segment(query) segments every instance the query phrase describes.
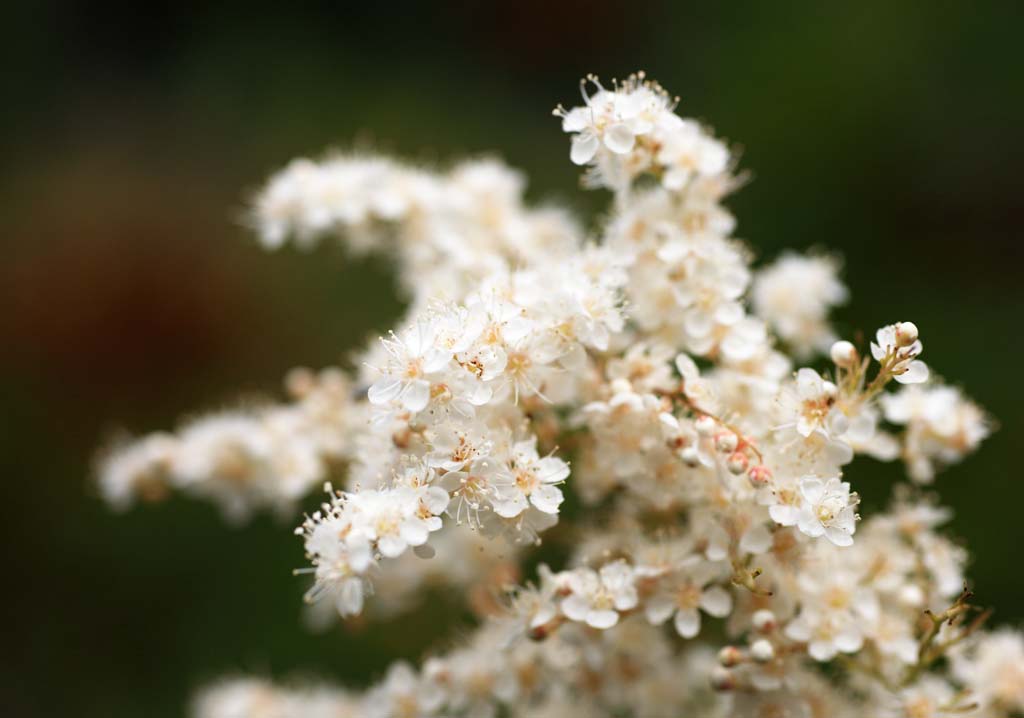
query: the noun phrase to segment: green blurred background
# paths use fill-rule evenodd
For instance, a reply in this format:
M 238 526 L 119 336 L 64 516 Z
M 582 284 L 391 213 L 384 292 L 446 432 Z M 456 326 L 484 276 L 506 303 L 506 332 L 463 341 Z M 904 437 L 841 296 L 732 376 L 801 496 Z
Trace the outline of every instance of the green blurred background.
M 1024 616 L 1018 556 L 1024 540 L 1017 432 L 1024 429 L 1019 373 L 1024 292 L 1021 269 L 1022 64 L 1018 52 L 1023 14 L 1017 3 L 613 3 L 524 0 L 515 3 L 389 4 L 161 2 L 128 6 L 39 2 L 6 8 L 0 70 L 0 210 L 4 219 L 0 272 L 5 620 L 0 691 L 4 716 L 180 716 L 194 686 L 240 669 L 271 676 L 322 675 L 358 684 L 381 671 L 388 656 L 418 657 L 452 621 L 442 603 L 384 629 L 310 635 L 298 622 L 303 581 L 289 575 L 304 559 L 289 527 L 262 517 L 244 529 L 227 529 L 211 507 L 183 499 L 117 516 L 98 502 L 88 476 L 95 449 L 120 428 L 139 432 L 173 426 L 180 415 L 228 404 L 240 395 L 274 393 L 289 366 L 331 364 L 371 331 L 386 328 L 400 310 L 386 266 L 349 263 L 336 248 L 265 255 L 238 222 L 248 192 L 291 157 L 360 142 L 426 161 L 492 151 L 529 173 L 531 197 L 560 199 L 593 219 L 605 197 L 580 191 L 552 106 L 577 101 L 577 78 L 589 71 L 611 78 L 642 68 L 682 98 L 681 111 L 711 122 L 720 134 L 739 144 L 754 181 L 729 202 L 740 219 L 740 233 L 767 259 L 786 247 L 828 246 L 843 252 L 854 302 L 838 314 L 844 330 L 867 330 L 905 317 L 919 324 L 933 369 L 966 387 L 1002 424 L 978 456 L 940 476 L 939 489 L 958 512 L 952 528 L 973 550 L 972 572 L 980 600 L 997 606 L 996 621 L 1018 623 Z M 851 474 L 869 509 L 883 503 L 894 469 L 863 461 Z

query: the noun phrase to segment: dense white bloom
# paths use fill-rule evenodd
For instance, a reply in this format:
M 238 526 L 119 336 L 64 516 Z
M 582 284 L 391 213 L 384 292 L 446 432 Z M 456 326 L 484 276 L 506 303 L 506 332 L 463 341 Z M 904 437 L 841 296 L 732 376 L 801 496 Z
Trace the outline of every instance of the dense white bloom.
M 572 134 L 570 158 L 577 165 L 593 164 L 593 182 L 620 190 L 641 172 L 660 172 L 664 187 L 674 191 L 682 190 L 694 175 L 718 175 L 727 169 L 730 155 L 724 145 L 707 134 L 695 121 L 682 119 L 674 113 L 675 102 L 655 83 L 645 81 L 643 73 L 638 73 L 610 90 L 604 88 L 595 76 L 590 76 L 581 86 L 584 105 L 567 110 L 557 107 L 555 114 L 561 116 L 563 131 Z M 587 93 L 588 81 L 597 89 L 592 95 Z
M 975 450 L 991 431 L 990 422 L 982 410 L 953 387 L 928 385 L 923 387 L 910 385 L 898 393 L 885 395 L 880 399 L 886 420 L 907 427 L 903 445 L 903 455 L 910 477 L 921 483 L 931 483 L 937 469 L 958 462 L 966 455 Z
M 590 184 L 614 191 L 613 209 L 588 240 L 565 210 L 526 206 L 524 176 L 493 160 L 473 160 L 439 172 L 368 154 L 296 161 L 274 176 L 255 200 L 252 218 L 267 248 L 338 238 L 352 253 L 382 253 L 394 260 L 409 309 L 394 331 L 353 357 L 354 372 L 294 370 L 286 381 L 290 400 L 219 412 L 115 449 L 99 464 L 101 494 L 116 508 L 178 490 L 210 499 L 236 520 L 262 509 L 284 514 L 325 480 L 329 496 L 299 527 L 313 582 L 306 595 L 319 626 L 326 615 L 384 620 L 444 591 L 479 618 L 479 626 L 417 667 L 399 661 L 378 682 L 359 692 L 234 680 L 208 689 L 196 704 L 198 718 L 695 715 L 710 718 L 754 716 L 923 716 L 965 712 L 975 699 L 984 718 L 1024 709 L 1024 640 L 1019 632 L 982 633 L 983 615 L 963 590 L 967 552 L 940 530 L 951 514 L 913 487 L 899 488 L 889 509 L 872 512 L 858 530 L 855 455 L 904 460 L 917 483 L 973 451 L 992 429 L 987 416 L 956 389 L 933 384 L 892 391 L 891 383 L 922 384 L 928 376 L 916 325 L 903 321 L 878 330 L 865 362 L 863 348 L 834 336 L 827 314 L 847 297 L 832 257 L 788 254 L 757 271 L 723 199 L 739 186 L 726 146 L 695 121 L 676 115 L 676 103 L 657 85 L 636 74 L 608 89 L 589 77 L 580 107 L 557 111 Z M 567 514 L 575 521 L 551 533 L 566 570 L 541 568 L 518 587 L 527 551 Z M 828 351 L 832 363 L 821 373 L 793 362 Z M 701 612 L 726 621 L 703 632 Z
M 786 252 L 774 263 L 758 271 L 752 287 L 751 298 L 754 311 L 769 324 L 779 337 L 789 345 L 797 359 L 805 359 L 813 353 L 826 351 L 836 339 L 827 321 L 830 308 L 846 301 L 848 294 L 847 289 L 838 279 L 838 262 L 833 258 L 822 255 L 800 255 Z
M 806 643 L 808 654 L 817 661 L 829 661 L 838 653 L 852 653 L 860 650 L 864 642 L 866 626 L 876 621 L 879 609 L 877 598 L 869 588 L 860 586 L 858 573 L 828 561 L 824 566 L 816 566 L 822 573 L 810 571 L 801 577 L 802 605 L 799 614 L 786 625 L 785 634 L 790 639 Z
M 99 485 L 105 500 L 118 509 L 127 509 L 136 497 L 159 499 L 166 495 L 170 469 L 177 445 L 172 435 L 154 434 L 107 454 L 99 463 Z

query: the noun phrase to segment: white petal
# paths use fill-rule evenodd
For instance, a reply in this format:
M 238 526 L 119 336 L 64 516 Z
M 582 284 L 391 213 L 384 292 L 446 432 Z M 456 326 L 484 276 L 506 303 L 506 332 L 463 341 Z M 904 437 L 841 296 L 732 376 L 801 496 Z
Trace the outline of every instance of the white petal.
M 813 477 L 803 477 L 800 482 L 800 488 L 801 494 L 805 500 L 812 504 L 816 504 L 820 502 L 824 494 L 824 484 L 820 479 Z
M 408 384 L 402 394 L 402 405 L 408 410 L 412 412 L 416 412 L 420 411 L 426 407 L 429 401 L 430 393 L 430 383 L 425 380 L 415 380 Z
M 429 532 L 424 524 L 416 519 L 403 522 L 400 528 L 400 534 L 402 539 L 410 546 L 417 546 L 423 544 L 428 540 Z
M 797 388 L 799 397 L 805 400 L 818 398 L 823 392 L 823 381 L 820 375 L 812 369 L 806 368 L 801 368 L 797 374 Z
M 437 515 L 442 513 L 446 508 L 450 500 L 447 492 L 439 487 L 433 486 L 426 491 L 421 500 L 431 513 Z
M 830 527 L 825 530 L 826 538 L 835 545 L 841 547 L 849 546 L 853 544 L 853 539 L 850 533 L 848 533 L 836 527 Z
M 500 516 L 506 518 L 513 518 L 520 515 L 528 506 L 527 498 L 521 493 L 518 492 L 507 497 L 492 500 L 492 507 L 495 513 Z
M 591 161 L 597 152 L 599 145 L 599 140 L 594 134 L 588 131 L 580 133 L 573 138 L 571 145 L 570 158 L 573 163 L 577 165 L 584 165 Z
M 537 474 L 539 479 L 544 483 L 548 484 L 561 482 L 568 478 L 570 471 L 568 464 L 562 460 L 556 457 L 546 457 L 537 461 Z
M 393 558 L 398 556 L 403 553 L 407 545 L 405 541 L 397 534 L 386 534 L 378 539 L 377 546 L 381 554 L 389 558 Z
M 863 638 L 861 634 L 853 630 L 838 633 L 833 640 L 836 648 L 841 651 L 847 653 L 851 653 L 859 650 L 863 644 Z
M 808 651 L 812 658 L 819 661 L 828 661 L 835 657 L 837 651 L 835 647 L 831 642 L 821 641 L 811 641 L 808 647 Z
M 556 486 L 548 485 L 541 485 L 530 494 L 530 500 L 537 509 L 548 514 L 554 514 L 558 513 L 559 507 L 564 499 L 562 492 Z
M 564 115 L 562 125 L 563 131 L 568 133 L 581 131 L 588 126 L 592 116 L 592 112 L 589 107 L 575 107 Z
M 591 609 L 588 601 L 582 596 L 573 593 L 561 602 L 561 609 L 565 616 L 575 621 L 584 621 Z
M 701 620 L 697 609 L 681 609 L 675 614 L 674 625 L 679 635 L 685 638 L 693 638 L 699 633 Z
M 645 614 L 649 622 L 654 625 L 659 625 L 665 622 L 672 614 L 675 609 L 675 603 L 669 597 L 662 594 L 657 594 L 647 601 L 645 605 Z
M 791 526 L 796 524 L 799 517 L 799 510 L 794 506 L 782 504 L 777 504 L 769 507 L 769 514 L 773 521 L 783 526 Z
M 784 632 L 786 636 L 792 640 L 802 642 L 807 642 L 810 638 L 811 634 L 810 625 L 804 620 L 799 618 L 790 622 L 786 627 Z
M 679 354 L 675 360 L 675 365 L 681 376 L 688 381 L 693 381 L 699 379 L 699 368 L 693 359 L 689 356 L 685 354 Z
M 758 554 L 766 552 L 772 545 L 772 534 L 768 527 L 763 524 L 759 524 L 752 527 L 745 532 L 740 541 L 740 550 L 747 553 Z
M 914 384 L 926 382 L 929 377 L 929 371 L 927 365 L 923 362 L 919 360 L 913 360 L 908 366 L 905 372 L 895 376 L 895 380 L 902 384 Z
M 389 377 L 383 377 L 369 387 L 367 396 L 370 403 L 377 405 L 382 405 L 388 403 L 398 396 L 403 386 L 401 380 Z
M 825 528 L 809 508 L 804 507 L 800 510 L 797 522 L 797 526 L 802 533 L 813 538 L 822 536 L 825 532 Z
M 700 607 L 707 613 L 712 616 L 720 618 L 727 616 L 731 612 L 733 603 L 731 594 L 727 590 L 720 586 L 711 586 L 702 592 L 700 600 Z
M 586 617 L 586 623 L 594 628 L 603 629 L 607 629 L 612 627 L 618 623 L 619 616 L 616 611 L 608 609 L 609 610 L 593 610 L 589 611 Z
M 604 144 L 608 149 L 617 154 L 625 154 L 632 150 L 635 144 L 635 137 L 633 132 L 627 124 L 620 123 L 612 126 L 607 129 L 604 134 Z
M 345 616 L 356 615 L 361 611 L 363 604 L 363 584 L 361 580 L 357 579 L 347 579 L 342 583 L 336 599 L 336 607 L 340 615 Z

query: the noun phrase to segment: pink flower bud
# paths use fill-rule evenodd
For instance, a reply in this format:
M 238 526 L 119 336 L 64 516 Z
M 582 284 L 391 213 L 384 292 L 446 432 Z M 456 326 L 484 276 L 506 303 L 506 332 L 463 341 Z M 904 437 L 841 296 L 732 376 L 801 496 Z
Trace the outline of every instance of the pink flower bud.
M 770 633 L 776 629 L 777 625 L 777 620 L 775 615 L 772 611 L 765 609 L 761 609 L 752 614 L 752 625 L 755 631 L 764 634 Z
M 730 455 L 727 461 L 727 468 L 732 474 L 737 475 L 742 474 L 748 468 L 748 459 L 745 453 L 737 451 Z
M 764 465 L 759 464 L 750 468 L 748 472 L 748 478 L 752 485 L 758 487 L 766 485 L 771 480 L 771 471 Z
M 717 428 L 717 422 L 711 417 L 706 415 L 702 415 L 693 423 L 698 434 L 703 437 L 711 437 Z
M 735 666 L 743 662 L 745 658 L 742 650 L 735 646 L 727 645 L 719 651 L 717 656 L 719 664 L 727 668 Z
M 736 450 L 738 443 L 738 438 L 735 433 L 728 431 L 722 431 L 715 435 L 714 441 L 716 449 L 723 453 L 730 453 Z

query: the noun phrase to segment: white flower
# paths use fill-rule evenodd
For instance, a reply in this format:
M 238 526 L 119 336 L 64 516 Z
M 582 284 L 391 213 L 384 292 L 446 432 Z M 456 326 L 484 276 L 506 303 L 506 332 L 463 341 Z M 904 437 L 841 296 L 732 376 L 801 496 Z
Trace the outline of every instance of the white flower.
M 880 399 L 887 421 L 907 426 L 904 438 L 903 455 L 911 478 L 921 483 L 930 483 L 934 478 L 937 469 L 957 462 L 976 449 L 991 431 L 990 422 L 983 411 L 975 404 L 964 397 L 957 388 L 946 386 L 908 386 L 895 394 L 885 394 Z
M 565 616 L 572 620 L 586 623 L 595 628 L 603 629 L 612 628 L 619 620 L 619 612 L 629 610 L 637 606 L 638 600 L 633 569 L 622 560 L 603 566 L 599 572 L 586 568 L 579 568 L 565 574 L 564 581 L 570 593 L 561 603 L 561 609 Z
M 808 654 L 817 661 L 830 661 L 839 653 L 854 653 L 861 649 L 864 639 L 862 631 L 857 624 L 858 618 L 849 612 L 824 611 L 817 608 L 806 608 L 801 611 L 800 615 L 789 623 L 785 630 L 785 635 L 792 640 L 808 643 Z
M 694 174 L 715 175 L 725 171 L 729 162 L 729 152 L 724 144 L 705 133 L 697 122 L 690 120 L 675 122 L 665 119 L 661 125 L 669 131 L 660 132 L 661 146 L 656 156 L 657 161 L 666 168 L 661 183 L 668 189 L 676 191 L 683 189 Z
M 200 718 L 387 718 L 634 715 L 825 716 L 927 716 L 964 712 L 975 699 L 985 717 L 1024 712 L 1024 639 L 1015 631 L 958 636 L 972 618 L 944 626 L 932 646 L 943 658 L 917 667 L 922 611 L 948 606 L 963 586 L 967 552 L 938 529 L 951 513 L 908 490 L 856 532 L 858 500 L 841 472 L 857 453 L 903 459 L 917 482 L 974 449 L 991 429 L 983 413 L 956 390 L 931 384 L 879 396 L 887 382 L 920 383 L 927 377 L 916 325 L 904 321 L 879 330 L 870 351 L 880 364 L 874 378 L 853 343 L 837 342 L 830 353 L 833 380 L 790 360 L 822 353 L 834 339 L 827 314 L 847 297 L 833 258 L 787 255 L 757 273 L 723 199 L 740 185 L 727 146 L 699 123 L 676 115 L 676 103 L 657 85 L 636 74 L 606 89 L 590 78 L 580 107 L 557 111 L 587 182 L 615 192 L 607 223 L 591 232 L 561 208 L 526 206 L 524 175 L 492 160 L 471 160 L 439 172 L 363 154 L 297 161 L 275 176 L 255 201 L 254 218 L 266 246 L 336 239 L 354 254 L 380 253 L 392 259 L 407 312 L 396 333 L 364 349 L 352 382 L 334 370 L 292 372 L 288 400 L 215 414 L 112 453 L 102 467 L 102 492 L 116 505 L 176 488 L 211 499 L 236 518 L 260 509 L 287 510 L 329 473 L 346 481 L 298 528 L 314 583 L 305 596 L 333 614 L 385 619 L 417 605 L 419 598 L 449 595 L 456 610 L 471 609 L 480 622 L 458 645 L 430 656 L 419 670 L 400 662 L 362 694 L 251 682 L 202 702 Z M 546 448 L 561 445 L 572 454 L 576 524 L 558 532 L 556 552 L 573 570 L 538 569 L 540 586 L 516 589 L 517 571 L 536 557 L 518 549 L 560 521 L 569 465 Z M 844 652 L 862 669 L 838 681 L 814 662 L 831 661 Z M 702 632 L 703 613 L 728 622 Z M 899 431 L 877 430 L 883 416 Z
M 915 358 L 921 354 L 923 347 L 917 336 L 917 327 L 910 323 L 902 322 L 880 328 L 876 333 L 876 341 L 871 343 L 871 355 L 881 363 L 888 362 L 889 371 L 897 382 L 904 384 L 914 384 L 926 382 L 930 374 L 927 365 Z
M 770 506 L 769 512 L 773 520 L 784 526 L 797 526 L 802 533 L 811 537 L 825 536 L 829 541 L 838 546 L 850 546 L 853 542 L 852 535 L 856 530 L 858 495 L 851 494 L 849 484 L 833 477 L 823 481 L 819 477 L 807 476 L 798 482 L 799 503 L 780 503 Z
M 864 581 L 860 568 L 854 562 L 840 558 L 849 554 L 838 554 L 829 546 L 818 542 L 805 558 L 805 569 L 800 572 L 797 585 L 800 604 L 799 614 L 787 624 L 784 633 L 788 638 L 808 644 L 808 654 L 817 661 L 830 661 L 838 652 L 851 653 L 859 651 L 870 627 L 877 625 L 880 609 L 878 597 L 869 581 Z
M 404 662 L 395 662 L 389 669 L 383 681 L 369 693 L 363 701 L 366 718 L 391 718 L 398 715 L 404 718 L 427 718 L 438 714 L 445 701 L 445 693 L 439 685 L 418 675 L 411 666 Z
M 894 695 L 886 695 L 882 702 L 880 718 L 947 718 L 951 715 L 965 714 L 972 715 L 973 711 L 955 708 L 956 692 L 948 682 L 936 676 L 927 675 L 923 677 L 913 684 L 901 689 Z
M 1009 713 L 1024 711 L 1024 636 L 1018 631 L 1005 628 L 980 636 L 970 644 L 967 650 L 956 652 L 953 663 L 953 674 L 971 691 L 972 697 L 979 701 L 984 707 Z
M 384 557 L 394 557 L 403 553 L 408 546 L 419 546 L 425 544 L 430 533 L 441 528 L 442 522 L 439 516 L 447 506 L 448 494 L 438 487 L 425 486 L 417 488 L 402 486 L 393 490 L 381 491 L 365 490 L 353 495 L 351 501 L 355 516 L 353 532 L 367 536 Z
M 659 170 L 663 187 L 672 191 L 681 191 L 697 176 L 714 176 L 724 173 L 729 164 L 729 153 L 725 145 L 709 135 L 695 121 L 682 119 L 673 112 L 674 104 L 657 84 L 645 81 L 643 73 L 636 73 L 607 91 L 593 75 L 580 84 L 585 105 L 567 111 L 559 107 L 554 113 L 562 118 L 562 130 L 573 135 L 569 159 L 577 165 L 593 165 L 592 182 L 620 191 L 642 172 Z M 593 95 L 587 95 L 587 81 L 598 89 Z
M 451 355 L 435 346 L 435 329 L 429 320 L 420 320 L 398 335 L 392 335 L 391 339 L 381 339 L 382 344 L 390 356 L 386 365 L 380 369 L 382 376 L 369 388 L 368 397 L 370 402 L 377 405 L 384 405 L 395 402 L 409 411 L 418 412 L 426 407 L 430 398 L 431 382 L 426 376 L 441 369 L 451 360 Z
M 685 638 L 692 638 L 698 635 L 701 626 L 700 609 L 714 617 L 723 618 L 731 612 L 733 603 L 731 594 L 723 587 L 712 582 L 723 575 L 721 566 L 692 555 L 664 582 L 660 590 L 645 602 L 645 614 L 649 621 L 655 625 L 663 623 L 674 615 L 674 626 L 678 634 Z
M 827 351 L 835 338 L 827 319 L 830 308 L 846 301 L 848 294 L 847 289 L 838 279 L 838 262 L 829 256 L 786 253 L 772 264 L 760 270 L 755 277 L 751 293 L 752 306 L 757 315 L 766 320 L 777 335 L 791 347 L 796 359 L 805 359 L 815 353 Z
M 835 404 L 838 392 L 837 387 L 831 381 L 825 381 L 814 369 L 802 368 L 797 372 L 796 383 L 796 392 L 799 402 L 796 430 L 802 437 L 807 437 L 815 431 L 820 431 L 826 436 L 838 436 L 844 433 L 848 427 L 846 416 Z
M 543 513 L 555 514 L 564 499 L 561 491 L 557 486 L 569 477 L 569 465 L 555 456 L 539 457 L 536 447 L 536 437 L 527 440 L 514 443 L 508 466 L 499 470 L 493 481 L 496 493 L 492 501 L 495 512 L 502 517 L 511 518 L 517 516 L 525 510 L 530 502 Z
M 602 145 L 615 154 L 624 155 L 634 148 L 637 134 L 648 132 L 657 114 L 666 108 L 665 98 L 634 78 L 623 85 L 622 90 L 610 91 L 604 89 L 594 76 L 589 79 L 597 88 L 597 93 L 587 96 L 585 83 L 580 83 L 585 106 L 574 108 L 567 112 L 561 110 L 563 132 L 574 133 L 570 158 L 576 165 L 585 165 L 593 159 Z

